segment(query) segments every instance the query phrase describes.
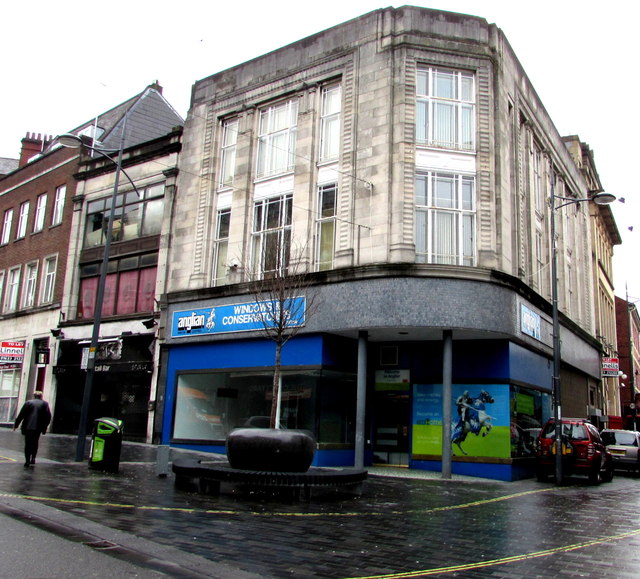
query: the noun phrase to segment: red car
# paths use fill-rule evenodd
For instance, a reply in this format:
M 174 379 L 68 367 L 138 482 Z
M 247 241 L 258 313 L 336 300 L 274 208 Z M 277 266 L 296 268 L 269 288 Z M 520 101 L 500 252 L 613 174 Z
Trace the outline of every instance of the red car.
M 590 483 L 595 484 L 612 481 L 614 469 L 611 453 L 606 448 L 598 431 L 595 426 L 585 419 L 573 418 L 562 418 L 562 476 L 583 475 L 588 476 Z M 555 432 L 555 419 L 550 419 L 540 433 L 537 457 L 536 473 L 538 481 L 544 481 L 549 476 L 555 474 L 556 455 Z

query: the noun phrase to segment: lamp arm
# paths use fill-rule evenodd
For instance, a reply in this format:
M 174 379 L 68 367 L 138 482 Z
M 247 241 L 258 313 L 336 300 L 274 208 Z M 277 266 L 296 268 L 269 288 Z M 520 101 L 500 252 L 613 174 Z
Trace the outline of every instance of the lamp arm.
M 131 178 L 122 166 L 122 164 L 104 151 L 100 149 L 92 147 L 87 147 L 101 155 L 116 165 L 125 176 L 131 185 L 138 196 L 141 197 L 141 195 L 135 184 Z

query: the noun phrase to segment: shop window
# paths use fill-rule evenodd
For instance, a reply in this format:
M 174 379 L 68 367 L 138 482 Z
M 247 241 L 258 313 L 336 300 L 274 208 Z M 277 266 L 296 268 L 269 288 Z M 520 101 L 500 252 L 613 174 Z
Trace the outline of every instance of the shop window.
M 550 395 L 524 387 L 512 386 L 510 394 L 511 400 L 510 404 L 511 412 L 511 457 L 534 457 L 537 446 L 537 442 L 540 431 L 550 416 Z
M 12 422 L 15 418 L 17 411 L 17 402 L 20 383 L 20 379 L 21 367 L 18 365 L 14 367 L 9 364 L 5 364 L 0 370 L 0 423 Z
M 190 372 L 179 374 L 177 381 L 174 420 L 172 439 L 187 441 L 223 441 L 230 431 L 239 427 L 269 427 L 272 396 L 272 374 L 256 372 Z M 352 443 L 354 434 L 353 420 L 355 415 L 355 380 L 344 375 L 334 376 L 323 375 L 320 371 L 295 372 L 283 372 L 280 420 L 280 427 L 290 429 L 306 429 L 315 433 L 320 443 Z M 316 408 L 321 412 L 319 421 L 316 416 Z M 351 388 L 344 387 L 346 380 L 351 384 Z

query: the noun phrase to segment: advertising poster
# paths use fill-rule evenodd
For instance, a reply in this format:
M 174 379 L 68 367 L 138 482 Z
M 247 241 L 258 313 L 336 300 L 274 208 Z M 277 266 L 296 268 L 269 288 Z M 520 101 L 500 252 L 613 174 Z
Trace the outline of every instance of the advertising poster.
M 510 406 L 509 385 L 503 384 L 478 385 L 452 385 L 451 414 L 452 412 L 451 432 L 453 456 L 507 458 L 511 457 L 510 430 Z M 442 455 L 442 384 L 415 384 L 414 389 L 412 454 L 417 455 Z

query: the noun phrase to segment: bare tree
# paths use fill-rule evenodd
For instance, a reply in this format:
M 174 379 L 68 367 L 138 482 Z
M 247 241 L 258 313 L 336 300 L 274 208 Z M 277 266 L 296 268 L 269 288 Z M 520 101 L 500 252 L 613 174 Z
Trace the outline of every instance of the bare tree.
M 289 243 L 283 248 L 278 242 L 271 247 L 264 250 L 261 266 L 254 266 L 249 272 L 251 290 L 256 302 L 260 304 L 261 333 L 275 343 L 275 356 L 272 389 L 272 400 L 270 416 L 270 428 L 279 428 L 279 411 L 281 395 L 281 363 L 282 349 L 290 339 L 296 336 L 318 309 L 318 294 L 313 287 L 311 274 L 306 270 L 303 260 L 304 250 L 297 251 L 291 260 Z

